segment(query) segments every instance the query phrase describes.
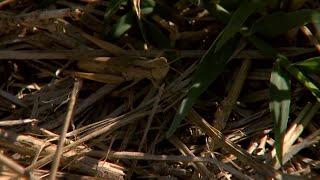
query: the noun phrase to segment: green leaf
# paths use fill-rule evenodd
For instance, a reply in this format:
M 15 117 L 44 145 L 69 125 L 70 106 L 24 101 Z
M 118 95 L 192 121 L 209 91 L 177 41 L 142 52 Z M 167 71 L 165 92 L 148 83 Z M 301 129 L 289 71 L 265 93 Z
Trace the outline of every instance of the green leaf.
M 110 20 L 108 19 L 117 12 L 121 4 L 127 0 L 111 0 L 109 6 L 106 11 L 104 15 L 104 20 L 106 21 Z
M 281 63 L 282 67 L 286 68 L 289 73 L 294 77 L 302 84 L 316 97 L 317 101 L 319 101 L 320 103 L 320 90 L 317 84 L 312 81 L 305 73 L 301 71 L 297 68 L 295 66 L 291 66 L 291 63 L 286 59 L 281 59 Z
M 130 12 L 126 14 L 121 17 L 113 27 L 112 34 L 113 37 L 117 38 L 124 34 L 127 31 L 131 28 L 134 22 L 134 17 L 132 12 Z
M 284 68 L 295 78 L 302 84 L 316 97 L 317 101 L 319 101 L 320 103 L 320 92 L 319 88 L 310 78 L 297 68 L 294 65 L 293 67 L 291 62 L 285 56 L 279 53 L 270 45 L 255 36 L 249 36 L 248 38 L 251 43 L 258 49 L 268 56 L 275 58 L 273 59 L 278 59 L 278 60 L 283 68 Z
M 279 65 L 288 72 L 294 77 L 310 91 L 316 98 L 320 103 L 320 91 L 316 84 L 313 83 L 311 79 L 298 69 L 294 66 L 292 66 L 289 60 L 284 56 L 278 53 L 273 47 L 266 43 L 262 40 L 254 36 L 249 36 L 248 38 L 250 42 L 254 45 L 260 50 L 267 55 L 277 60 L 271 79 L 270 93 L 271 99 L 270 107 L 272 111 L 273 116 L 275 125 L 275 144 L 277 156 L 280 162 L 282 163 L 282 145 L 283 132 L 285 131 L 287 122 L 287 113 L 289 113 L 288 107 L 290 103 L 285 99 L 289 99 L 289 95 L 286 89 L 288 89 L 289 85 L 288 78 L 284 72 L 280 69 Z
M 145 15 L 149 14 L 153 12 L 156 5 L 156 2 L 153 0 L 143 0 L 141 3 L 141 8 L 140 6 L 141 10 L 141 14 Z
M 266 1 L 258 0 L 247 0 L 243 2 L 242 2 L 238 9 L 233 13 L 231 18 L 228 23 L 226 27 L 224 28 L 223 33 L 216 46 L 216 50 L 218 50 L 231 38 L 238 32 L 239 32 L 244 23 L 250 15 L 254 13 L 257 10 L 263 7 L 267 4 Z
M 320 73 L 320 57 L 315 57 L 313 58 L 312 58 L 302 61 L 292 64 L 292 66 L 295 66 L 304 70 L 308 72 L 315 73 Z
M 310 91 L 316 98 L 320 103 L 320 91 L 316 84 L 313 83 L 311 79 L 298 69 L 290 63 L 290 61 L 284 56 L 279 53 L 270 45 L 266 43 L 262 40 L 254 36 L 249 36 L 248 39 L 256 48 L 260 50 L 265 54 L 277 60 L 271 79 L 271 84 L 270 91 L 271 101 L 270 105 L 275 123 L 275 142 L 277 157 L 282 164 L 282 143 L 281 139 L 286 128 L 287 120 L 287 113 L 289 113 L 288 107 L 290 103 L 285 99 L 289 99 L 289 84 L 287 75 L 280 69 L 279 65 L 288 72 L 294 77 Z
M 223 70 L 225 66 L 228 59 L 230 58 L 236 47 L 233 38 L 237 32 L 239 32 L 243 24 L 250 15 L 260 8 L 264 7 L 266 5 L 266 1 L 258 0 L 247 0 L 240 5 L 240 7 L 233 14 L 229 22 L 222 32 L 212 45 L 205 55 L 202 58 L 201 64 L 199 66 L 195 74 L 193 84 L 186 98 L 182 102 L 169 129 L 167 133 L 167 137 L 171 136 L 184 118 L 188 112 L 192 107 L 196 100 L 209 86 L 218 76 Z M 201 1 L 204 3 L 210 3 L 207 1 Z
M 163 33 L 159 28 L 152 23 L 148 21 L 145 19 L 143 19 L 145 29 L 147 33 L 146 32 L 147 39 L 151 42 L 155 44 L 160 48 L 170 48 L 170 39 L 164 34 Z
M 156 1 L 154 0 L 145 0 L 141 1 L 141 8 L 143 9 L 144 8 L 151 7 L 155 7 L 156 5 Z
M 215 4 L 215 7 L 214 8 L 210 8 L 213 10 L 208 10 L 213 16 L 217 18 L 217 20 L 221 21 L 222 23 L 227 24 L 228 21 L 230 20 L 231 16 L 230 12 L 225 9 L 224 7 L 219 5 L 220 4 Z
M 248 36 L 248 40 L 258 49 L 262 51 L 264 54 L 270 58 L 275 58 L 276 60 L 278 56 L 281 56 L 281 54 L 280 54 L 270 45 L 261 39 L 256 36 L 252 35 L 250 36 Z
M 286 32 L 293 28 L 302 26 L 306 24 L 311 22 L 315 23 L 319 23 L 320 14 L 319 11 L 313 10 L 299 10 L 297 11 L 288 13 L 280 12 L 275 13 L 262 17 L 261 19 L 254 23 L 250 30 L 252 34 L 254 33 L 258 33 L 265 36 L 270 37 L 274 37 L 281 34 Z
M 230 18 L 230 12 L 224 8 L 226 7 L 220 5 L 222 3 L 221 1 L 219 5 L 218 2 L 217 1 L 205 0 L 189 0 L 192 4 L 196 5 L 205 9 L 214 17 L 218 20 L 223 22 L 226 25 Z
M 280 65 L 280 61 L 277 61 L 274 66 L 271 74 L 270 85 L 269 94 L 270 92 L 270 105 L 269 103 L 271 113 L 274 121 L 275 144 L 277 156 L 280 162 L 282 163 L 283 153 L 283 140 L 284 134 L 286 130 L 289 116 L 290 108 L 290 80 L 288 75 L 286 71 L 284 71 Z
M 233 38 L 228 41 L 219 51 L 215 51 L 215 41 L 212 45 L 207 52 L 202 58 L 201 62 L 197 69 L 193 78 L 192 87 L 188 93 L 186 98 L 184 98 L 179 108 L 169 129 L 166 134 L 167 137 L 170 137 L 175 131 L 181 122 L 185 117 L 197 99 L 209 86 L 218 76 L 223 71 L 226 64 L 229 59 L 230 59 L 236 48 L 237 43 L 237 39 Z

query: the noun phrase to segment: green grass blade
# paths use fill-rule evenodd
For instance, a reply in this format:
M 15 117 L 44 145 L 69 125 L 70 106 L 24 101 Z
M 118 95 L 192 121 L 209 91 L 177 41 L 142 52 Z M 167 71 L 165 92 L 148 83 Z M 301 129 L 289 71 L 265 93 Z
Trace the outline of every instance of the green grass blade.
M 146 15 L 147 15 L 153 12 L 156 5 L 156 4 L 155 0 L 145 0 L 141 1 L 141 8 L 140 6 L 141 10 L 141 14 Z
M 202 94 L 217 77 L 223 70 L 225 66 L 227 61 L 235 50 L 236 46 L 231 42 L 235 40 L 233 38 L 237 32 L 239 32 L 246 19 L 258 9 L 262 8 L 263 6 L 267 4 L 266 1 L 255 1 L 247 0 L 241 3 L 240 7 L 235 11 L 231 17 L 229 22 L 222 32 L 207 52 L 203 57 L 201 63 L 194 76 L 192 88 L 191 89 L 187 96 L 182 102 L 167 133 L 167 137 L 172 135 L 193 105 L 198 97 Z
M 113 27 L 112 32 L 112 36 L 115 38 L 117 38 L 121 36 L 122 35 L 131 28 L 134 22 L 134 17 L 132 12 L 130 12 L 126 14 L 121 17 Z
M 231 17 L 231 13 L 227 10 L 226 11 L 225 6 L 221 6 L 221 1 L 220 4 L 216 4 L 218 3 L 210 0 L 188 0 L 195 5 L 196 5 L 205 9 L 214 17 L 219 21 L 223 23 L 223 24 L 227 24 Z
M 294 77 L 302 84 L 316 97 L 317 101 L 319 101 L 320 103 L 320 90 L 317 84 L 316 84 L 304 73 L 294 66 L 293 67 L 289 61 L 290 60 L 285 59 L 281 59 L 281 63 L 282 67 L 286 67 L 287 71 Z
M 121 4 L 127 0 L 111 0 L 109 6 L 106 10 L 105 14 L 104 15 L 104 20 L 107 21 L 109 20 L 112 15 L 113 15 L 118 11 Z
M 311 22 L 315 23 L 319 23 L 320 18 L 320 14 L 319 11 L 314 10 L 310 10 L 304 9 L 306 10 L 300 10 L 293 12 L 286 13 L 282 12 L 279 12 L 264 16 L 252 25 L 251 30 L 250 30 L 252 34 L 256 33 L 269 37 L 274 37 L 281 34 L 286 32 L 293 28 L 302 26 L 306 24 Z
M 271 58 L 273 58 L 277 59 L 278 56 L 281 56 L 281 54 L 280 54 L 270 45 L 261 39 L 256 36 L 252 35 L 250 36 L 248 36 L 248 40 L 258 49 L 262 51 L 265 55 Z
M 175 131 L 181 122 L 185 117 L 197 99 L 209 86 L 218 76 L 224 69 L 225 65 L 232 55 L 236 49 L 236 38 L 234 38 L 230 40 L 229 39 L 228 43 L 219 50 L 215 52 L 215 48 L 214 43 L 207 52 L 202 58 L 201 62 L 194 76 L 192 86 L 186 97 L 182 102 L 179 108 L 169 129 L 166 134 L 167 137 L 170 137 Z
M 269 94 L 270 96 L 270 103 L 269 105 L 270 109 L 274 122 L 275 145 L 277 156 L 280 162 L 282 162 L 283 155 L 283 139 L 285 131 L 286 131 L 290 108 L 290 80 L 288 75 L 286 71 L 284 71 L 280 65 L 280 61 L 277 61 L 274 66 L 272 73 L 271 73 Z
M 262 51 L 265 54 L 275 59 L 279 59 L 279 61 L 282 67 L 286 69 L 290 74 L 302 84 L 316 97 L 317 101 L 319 101 L 320 103 L 320 91 L 318 86 L 309 78 L 304 73 L 294 66 L 290 62 L 285 56 L 278 53 L 275 49 L 265 42 L 255 36 L 249 36 L 248 38 L 251 43 L 258 49 Z
M 314 73 L 320 73 L 320 57 L 315 57 L 313 58 L 312 58 L 302 61 L 292 64 L 292 66 L 294 66 L 302 69 L 307 72 Z
M 278 92 L 284 98 L 276 104 L 275 104 L 274 100 L 270 103 L 270 107 L 272 111 L 275 125 L 275 139 L 276 153 L 278 158 L 281 163 L 282 161 L 282 148 L 281 142 L 282 136 L 287 124 L 287 120 L 288 106 L 289 102 L 285 100 L 290 96 L 283 91 L 284 94 L 276 91 L 282 90 L 276 86 L 274 87 L 276 77 L 280 78 L 278 85 L 282 82 L 282 89 L 287 89 L 285 84 L 289 82 L 288 81 L 283 73 L 278 70 L 278 74 L 273 74 L 271 81 L 270 96 L 275 96 Z M 289 60 L 284 56 L 280 54 L 273 48 L 262 40 L 254 36 L 249 36 L 248 38 L 253 45 L 267 55 L 277 60 L 277 66 L 279 65 L 288 72 L 294 77 L 310 91 L 316 98 L 320 103 L 320 91 L 316 84 L 313 83 L 311 79 L 310 79 L 302 72 L 294 66 L 292 66 Z M 276 97 L 271 97 L 271 99 L 276 99 Z M 281 69 L 278 66 L 277 69 Z M 274 110 L 277 109 L 277 111 Z
M 267 1 L 253 1 L 247 0 L 243 2 L 242 2 L 238 9 L 233 13 L 231 18 L 228 23 L 226 27 L 224 28 L 223 33 L 216 46 L 216 50 L 218 50 L 231 38 L 238 32 L 239 32 L 244 23 L 250 15 L 254 13 L 256 10 L 261 8 L 268 3 L 265 2 Z

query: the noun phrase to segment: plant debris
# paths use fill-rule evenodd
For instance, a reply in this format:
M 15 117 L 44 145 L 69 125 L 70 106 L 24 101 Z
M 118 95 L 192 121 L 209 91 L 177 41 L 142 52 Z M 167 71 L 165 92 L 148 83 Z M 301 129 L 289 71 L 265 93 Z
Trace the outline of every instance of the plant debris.
M 235 2 L 227 1 L 219 3 L 215 1 L 123 0 L 102 1 L 98 0 L 64 1 L 39 1 L 5 0 L 0 3 L 0 103 L 0 178 L 45 179 L 217 179 L 310 178 L 319 177 L 320 151 L 319 93 L 319 63 L 316 57 L 319 53 L 319 23 L 310 21 L 319 8 L 320 3 L 311 1 L 283 2 L 277 5 L 258 1 Z M 278 28 L 268 24 L 272 18 L 289 19 L 288 24 L 276 22 Z M 296 23 L 289 18 L 293 15 L 298 18 Z M 269 111 L 269 103 L 273 109 Z M 282 13 L 271 14 L 278 11 Z

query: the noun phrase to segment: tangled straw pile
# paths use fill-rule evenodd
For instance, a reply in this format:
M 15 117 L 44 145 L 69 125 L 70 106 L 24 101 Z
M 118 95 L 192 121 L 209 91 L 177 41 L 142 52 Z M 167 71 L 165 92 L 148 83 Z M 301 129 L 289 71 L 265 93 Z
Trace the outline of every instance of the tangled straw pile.
M 163 0 L 159 1 L 145 1 L 157 3 L 149 6 L 141 4 L 141 9 L 138 1 L 131 1 L 138 19 L 135 27 L 128 22 L 128 1 L 91 1 L 83 0 L 79 2 L 59 1 L 45 1 L 38 3 L 31 1 L 5 0 L 0 3 L 0 74 L 0 151 L 1 178 L 17 177 L 21 178 L 82 179 L 165 178 L 176 179 L 249 179 L 267 177 L 302 178 L 319 176 L 319 122 L 315 121 L 320 106 L 300 84 L 293 81 L 291 115 L 288 128 L 284 137 L 283 159 L 284 165 L 282 169 L 276 156 L 272 128 L 273 122 L 268 107 L 268 87 L 273 61 L 266 55 L 241 41 L 224 71 L 215 82 L 197 101 L 173 136 L 167 137 L 166 133 L 177 111 L 182 99 L 186 96 L 193 84 L 192 79 L 202 57 L 222 28 L 220 22 L 210 16 L 207 11 L 186 1 L 175 3 Z M 280 52 L 290 58 L 312 57 L 317 52 L 307 41 L 298 46 L 279 41 L 282 47 L 274 47 Z M 166 16 L 160 13 L 142 14 L 151 6 L 167 12 Z M 115 3 L 116 11 L 111 11 Z

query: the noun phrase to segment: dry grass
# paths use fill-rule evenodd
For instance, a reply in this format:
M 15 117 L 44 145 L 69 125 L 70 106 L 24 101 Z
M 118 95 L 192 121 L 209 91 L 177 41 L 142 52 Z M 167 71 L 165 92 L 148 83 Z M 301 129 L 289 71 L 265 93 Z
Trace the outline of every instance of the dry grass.
M 165 134 L 176 112 L 177 107 L 190 88 L 193 74 L 201 57 L 223 27 L 204 10 L 182 1 L 171 6 L 172 2 L 158 1 L 169 12 L 166 18 L 155 15 L 147 16 L 159 29 L 168 35 L 172 49 L 163 49 L 139 36 L 138 25 L 119 38 L 107 40 L 103 35 L 119 17 L 121 13 L 113 16 L 109 25 L 103 22 L 104 11 L 110 4 L 106 1 L 81 1 L 77 3 L 66 1 L 57 1 L 42 9 L 33 1 L 4 0 L 0 4 L 0 74 L 0 173 L 1 179 L 17 178 L 82 179 L 165 178 L 176 179 L 258 179 L 264 177 L 285 178 L 314 178 L 319 176 L 320 152 L 319 145 L 320 127 L 318 110 L 320 106 L 300 84 L 293 82 L 292 107 L 288 130 L 285 135 L 284 152 L 284 165 L 281 169 L 275 155 L 272 121 L 268 108 L 268 86 L 273 61 L 259 51 L 247 46 L 235 55 L 223 73 L 215 82 L 200 98 L 173 137 L 166 138 Z M 319 52 L 319 44 L 317 39 L 307 27 L 303 26 L 300 34 L 290 34 L 285 38 L 275 42 L 277 50 L 291 58 L 310 57 Z M 140 19 L 140 1 L 133 1 L 135 9 Z

